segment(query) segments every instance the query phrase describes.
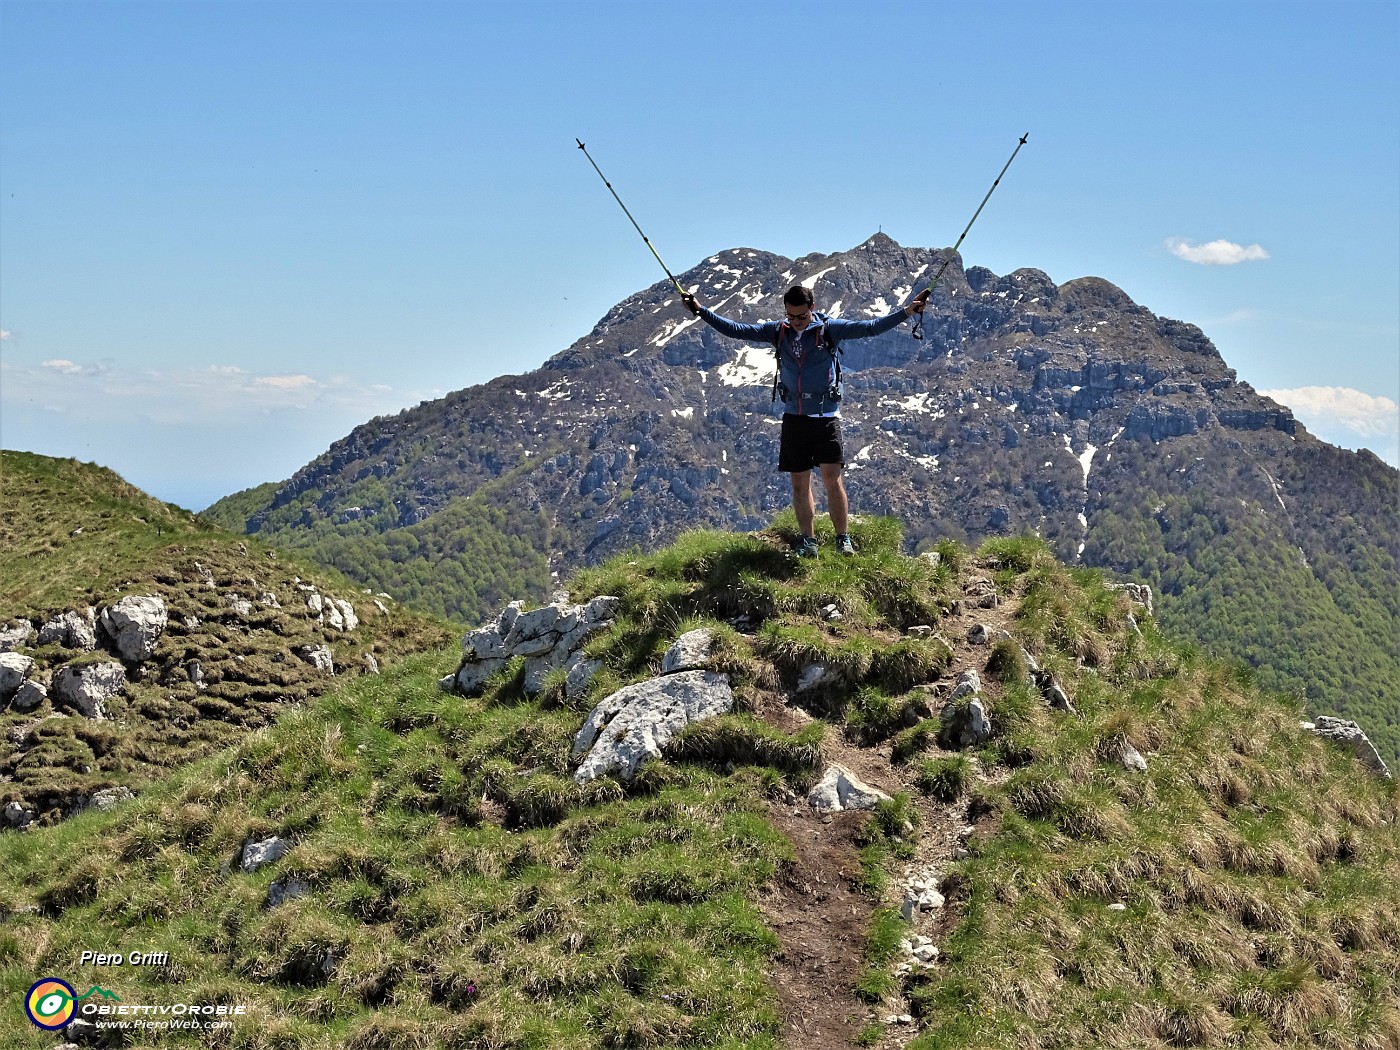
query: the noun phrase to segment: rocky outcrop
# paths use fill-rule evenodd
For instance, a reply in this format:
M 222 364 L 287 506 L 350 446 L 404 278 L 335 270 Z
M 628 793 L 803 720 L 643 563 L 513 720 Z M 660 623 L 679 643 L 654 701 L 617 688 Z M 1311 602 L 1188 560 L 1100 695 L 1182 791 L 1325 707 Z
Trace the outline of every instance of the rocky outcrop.
M 97 791 L 88 800 L 87 807 L 101 811 L 108 811 L 126 801 L 133 799 L 135 795 L 129 788 L 118 786 Z
M 1126 436 L 1158 442 L 1197 433 L 1207 422 L 1210 413 L 1204 407 L 1159 402 L 1150 404 L 1139 404 L 1129 414 L 1124 426 Z
M 703 670 L 689 670 L 631 685 L 607 697 L 595 707 L 574 739 L 571 760 L 580 763 L 573 778 L 581 785 L 605 773 L 615 773 L 625 780 L 631 779 L 645 759 L 658 757 L 666 743 L 690 723 L 734 710 L 734 700 L 727 676 Z
M 54 689 L 56 698 L 61 702 L 76 709 L 87 718 L 97 720 L 106 719 L 106 702 L 120 693 L 126 683 L 126 672 L 122 664 L 108 661 L 78 665 L 69 665 L 60 669 L 54 677 Z
M 1149 616 L 1153 614 L 1154 604 L 1152 587 L 1146 584 L 1138 583 L 1110 583 L 1104 584 L 1108 589 L 1121 591 L 1126 594 L 1132 603 L 1144 609 Z
M 530 695 L 539 694 L 552 671 L 564 668 L 576 691 L 587 678 L 580 669 L 588 663 L 579 652 L 587 638 L 612 624 L 620 599 L 610 596 L 598 596 L 583 605 L 570 604 L 566 595 L 559 594 L 551 604 L 527 612 L 523 600 L 510 603 L 494 622 L 467 633 L 463 640 L 463 657 L 457 671 L 439 681 L 442 689 L 468 695 L 475 693 L 493 675 L 503 670 L 512 659 L 525 657 L 525 692 Z
M 353 631 L 359 624 L 358 617 L 352 605 L 347 601 L 322 595 L 312 584 L 299 584 L 297 588 L 305 594 L 305 604 L 309 614 L 318 622 L 338 631 Z
M 287 704 L 300 702 L 323 690 L 336 670 L 331 646 L 344 634 L 361 628 L 352 601 L 319 593 L 320 616 L 305 607 L 299 579 L 275 568 L 265 575 L 257 562 L 245 562 L 232 570 L 225 561 L 218 576 L 197 560 L 177 563 L 152 581 L 161 588 L 114 595 L 89 607 L 55 610 L 31 619 L 8 619 L 0 631 L 0 711 L 29 719 L 10 727 L 10 747 L 0 752 L 0 802 L 14 801 L 40 823 L 50 823 L 92 805 L 92 777 L 105 776 L 118 792 L 141 787 L 149 770 L 135 771 L 126 757 L 131 748 L 105 746 L 81 765 L 29 761 L 30 752 L 54 737 L 83 736 L 82 720 L 111 720 L 111 732 L 136 741 L 135 751 L 170 756 L 171 764 L 240 728 L 263 725 Z M 375 666 L 373 654 L 352 637 L 345 643 L 356 673 Z M 191 734 L 194 722 L 215 719 L 223 725 Z M 42 737 L 31 730 L 52 719 L 64 719 Z M 319 676 L 298 664 L 298 656 L 322 672 Z M 382 601 L 374 599 L 378 615 L 391 615 Z M 171 749 L 162 746 L 172 732 L 180 739 Z M 256 603 L 229 588 L 236 582 Z M 230 628 L 239 640 L 228 643 Z
M 33 658 L 17 653 L 5 652 L 0 654 L 0 704 L 8 703 L 35 667 Z
M 1312 723 L 1304 723 L 1304 727 L 1310 729 L 1318 735 L 1333 741 L 1352 752 L 1365 767 L 1388 779 L 1392 777 L 1391 772 L 1364 731 L 1354 722 L 1329 716 L 1320 716 Z
M 97 648 L 95 610 L 88 608 L 83 610 L 69 610 L 58 614 L 43 624 L 38 630 L 38 642 L 40 646 L 56 643 L 65 648 L 83 651 L 91 651 Z
M 98 618 L 98 624 L 121 658 L 127 662 L 138 663 L 148 659 L 154 654 L 156 645 L 168 624 L 167 604 L 158 595 L 127 596 L 102 610 Z
M 985 703 L 981 695 L 982 687 L 979 674 L 974 670 L 967 670 L 961 675 L 940 715 L 939 744 L 946 748 L 956 750 L 978 745 L 991 737 L 991 724 Z
M 26 620 L 20 620 L 0 626 L 0 653 L 9 652 L 29 646 L 37 635 L 34 625 Z

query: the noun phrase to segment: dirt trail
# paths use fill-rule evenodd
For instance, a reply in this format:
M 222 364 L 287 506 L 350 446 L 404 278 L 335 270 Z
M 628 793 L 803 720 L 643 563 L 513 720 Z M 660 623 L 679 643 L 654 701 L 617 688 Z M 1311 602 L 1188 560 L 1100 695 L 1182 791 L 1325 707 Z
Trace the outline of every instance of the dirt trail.
M 784 1045 L 791 1050 L 849 1050 L 866 1027 L 875 1022 L 885 1029 L 878 1050 L 901 1050 L 918 1033 L 914 1023 L 885 1024 L 888 1018 L 908 1014 L 908 1005 L 901 997 L 870 1005 L 855 993 L 862 970 L 870 918 L 877 905 L 898 908 L 904 901 L 904 885 L 914 877 L 941 876 L 951 863 L 969 823 L 964 803 L 945 805 L 922 796 L 913 784 L 914 765 L 895 766 L 890 742 L 864 749 L 839 738 L 827 742 L 826 761 L 844 765 L 862 780 L 890 794 L 905 790 L 914 798 L 921 820 L 915 857 L 896 866 L 885 899 L 874 902 L 859 889 L 860 866 L 854 839 L 868 817 L 859 811 L 822 815 L 797 796 L 770 805 L 770 819 L 792 841 L 797 861 L 762 902 L 763 910 L 781 945 L 773 973 L 784 1017 Z M 961 604 L 937 625 L 938 634 L 954 649 L 954 661 L 933 687 L 942 696 L 965 670 L 982 672 L 991 648 L 969 643 L 968 634 L 976 624 L 985 624 L 993 634 L 1008 627 L 1014 615 L 1014 603 L 995 604 L 990 576 L 974 568 L 965 571 Z M 911 930 L 937 943 L 954 918 L 947 908 L 922 915 Z M 799 727 L 808 716 L 791 706 L 763 713 L 787 732 Z M 984 674 L 984 694 L 994 701 L 999 687 Z M 926 755 L 946 754 L 935 747 Z M 941 703 L 931 696 L 935 713 Z

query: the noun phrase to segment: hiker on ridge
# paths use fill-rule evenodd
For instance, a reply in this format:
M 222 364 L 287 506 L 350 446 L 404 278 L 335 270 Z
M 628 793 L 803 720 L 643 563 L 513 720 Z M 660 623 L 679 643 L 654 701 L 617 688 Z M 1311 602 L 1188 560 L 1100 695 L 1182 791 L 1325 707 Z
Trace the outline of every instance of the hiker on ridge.
M 797 284 L 783 295 L 786 320 L 751 324 L 740 323 L 717 314 L 700 304 L 694 293 L 681 296 L 686 309 L 726 336 L 774 347 L 778 363 L 774 398 L 781 396 L 784 408 L 780 438 L 779 470 L 790 475 L 793 507 L 802 536 L 795 550 L 799 557 L 816 557 L 819 548 L 814 534 L 815 505 L 811 482 L 812 468 L 820 469 L 839 554 L 848 555 L 856 553 L 848 531 L 849 508 L 843 480 L 845 458 L 841 440 L 839 409 L 842 394 L 838 358 L 840 340 L 874 336 L 886 332 L 925 308 L 929 293 L 927 289 L 909 303 L 884 317 L 858 322 L 817 314 L 811 289 Z

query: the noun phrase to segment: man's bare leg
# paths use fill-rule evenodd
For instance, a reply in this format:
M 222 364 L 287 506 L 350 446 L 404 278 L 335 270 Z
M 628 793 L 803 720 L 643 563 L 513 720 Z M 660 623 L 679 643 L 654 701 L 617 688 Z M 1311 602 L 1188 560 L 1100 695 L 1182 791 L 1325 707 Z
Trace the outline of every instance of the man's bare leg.
M 790 477 L 792 492 L 792 504 L 802 536 L 814 536 L 815 505 L 811 482 L 811 472 L 809 471 L 791 472 Z
M 848 530 L 848 500 L 843 481 L 843 466 L 839 464 L 821 464 L 820 468 L 827 499 L 827 508 L 837 535 L 847 534 Z M 811 507 L 810 481 L 808 487 L 808 500 Z M 810 512 L 814 517 L 814 509 Z

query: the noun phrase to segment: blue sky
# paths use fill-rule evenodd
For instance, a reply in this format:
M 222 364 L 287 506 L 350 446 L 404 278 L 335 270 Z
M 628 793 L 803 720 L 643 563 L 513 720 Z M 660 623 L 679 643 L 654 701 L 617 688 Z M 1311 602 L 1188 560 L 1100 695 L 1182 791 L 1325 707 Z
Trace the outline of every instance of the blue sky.
M 0 445 L 103 463 L 157 496 L 197 509 L 239 488 L 285 478 L 359 423 L 501 374 L 529 371 L 585 333 L 610 306 L 663 274 L 573 142 L 580 137 L 675 273 L 727 247 L 752 246 L 791 256 L 850 249 L 880 228 L 906 246 L 950 246 L 1023 132 L 1031 138 L 963 246 L 964 260 L 1002 273 L 1035 266 L 1057 281 L 1101 275 L 1155 312 L 1200 324 L 1244 381 L 1290 405 L 1314 434 L 1400 462 L 1400 4 L 1385 2 L 886 3 L 784 2 L 289 2 L 0 0 Z

